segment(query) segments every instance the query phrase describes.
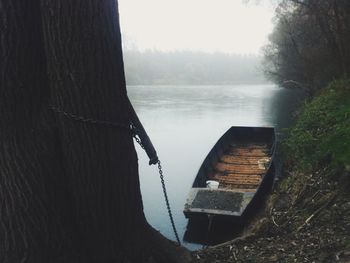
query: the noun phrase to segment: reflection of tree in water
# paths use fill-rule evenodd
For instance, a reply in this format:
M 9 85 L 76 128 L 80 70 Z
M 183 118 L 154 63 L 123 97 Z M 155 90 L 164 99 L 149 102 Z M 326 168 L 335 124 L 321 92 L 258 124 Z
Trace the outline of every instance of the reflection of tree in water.
M 291 90 L 292 89 L 280 89 L 276 91 L 275 96 L 270 100 L 268 112 L 272 114 L 271 118 L 271 122 L 275 125 L 279 132 L 281 132 L 280 129 L 287 128 L 292 124 L 293 120 L 293 113 L 296 109 L 298 105 L 302 102 L 305 97 L 305 95 L 303 91 L 295 89 Z

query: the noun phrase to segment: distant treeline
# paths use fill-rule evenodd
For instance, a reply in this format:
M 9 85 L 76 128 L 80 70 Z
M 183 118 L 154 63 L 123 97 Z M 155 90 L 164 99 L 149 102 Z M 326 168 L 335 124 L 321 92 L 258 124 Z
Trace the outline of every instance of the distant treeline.
M 305 88 L 311 95 L 316 93 L 319 88 L 324 86 L 329 82 L 338 78 L 348 78 L 350 73 L 350 0 L 282 0 L 276 10 L 275 27 L 273 32 L 270 37 L 270 44 L 265 47 L 265 70 L 271 79 L 282 85 L 291 87 L 296 86 Z
M 184 51 L 165 52 L 155 51 L 148 51 L 126 50 L 124 53 L 124 60 L 127 84 L 131 85 L 146 84 L 150 84 L 154 85 L 161 84 L 167 85 L 176 84 L 194 84 L 198 85 L 217 84 L 256 83 L 266 82 L 260 66 L 261 60 L 260 56 L 250 55 L 236 55 L 221 53 L 211 53 Z

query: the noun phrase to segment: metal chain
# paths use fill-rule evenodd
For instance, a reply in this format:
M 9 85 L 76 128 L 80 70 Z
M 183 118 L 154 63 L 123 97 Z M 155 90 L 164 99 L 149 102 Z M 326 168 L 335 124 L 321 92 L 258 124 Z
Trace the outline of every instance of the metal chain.
M 66 112 L 54 106 L 50 106 L 50 108 L 53 112 L 61 114 L 67 118 L 76 121 L 91 124 L 96 124 L 113 127 L 114 128 L 121 128 L 126 129 L 130 131 L 131 130 L 131 126 L 126 124 L 119 123 L 108 121 L 97 120 L 90 118 L 83 117 L 75 114 L 69 113 Z
M 57 113 L 61 114 L 70 119 L 81 122 L 86 123 L 93 124 L 97 124 L 114 127 L 115 128 L 124 128 L 129 130 L 133 132 L 133 136 L 138 144 L 140 145 L 142 149 L 146 149 L 145 148 L 140 139 L 136 134 L 134 131 L 135 131 L 135 127 L 132 125 L 126 125 L 124 124 L 107 121 L 96 120 L 91 118 L 87 118 L 70 113 L 68 113 L 64 111 L 53 106 L 50 106 L 50 109 L 56 113 Z M 172 226 L 176 239 L 179 245 L 181 245 L 181 244 L 177 231 L 170 206 L 166 188 L 164 178 L 161 162 L 160 163 L 159 159 L 157 163 L 162 187 L 168 213 Z
M 160 178 L 161 182 L 164 196 L 168 212 L 169 216 L 172 226 L 176 239 L 178 243 L 178 245 L 182 245 L 181 244 L 177 231 L 173 217 L 171 209 L 169 202 L 166 188 L 164 180 L 163 172 L 160 160 L 158 160 L 158 164 L 157 162 Z
M 163 193 L 165 200 L 166 205 L 168 213 L 171 223 L 178 245 L 181 245 L 181 242 L 176 228 L 172 213 L 168 197 L 165 183 L 164 178 L 163 172 L 160 160 L 158 160 L 157 164 L 161 182 Z M 144 146 L 142 144 L 141 140 L 135 135 L 134 134 L 135 141 L 140 145 L 143 150 L 144 148 Z
M 133 136 L 135 140 L 140 146 L 142 149 L 145 149 L 139 137 L 138 138 L 134 132 L 133 135 Z

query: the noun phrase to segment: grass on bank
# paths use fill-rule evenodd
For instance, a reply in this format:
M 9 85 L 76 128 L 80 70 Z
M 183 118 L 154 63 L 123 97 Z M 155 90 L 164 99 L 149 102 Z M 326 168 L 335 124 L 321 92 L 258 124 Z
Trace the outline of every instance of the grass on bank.
M 334 81 L 309 103 L 305 104 L 299 116 L 295 125 L 289 130 L 289 134 L 283 145 L 283 151 L 287 160 L 292 162 L 298 170 L 310 171 L 321 166 L 327 165 L 348 170 L 350 169 L 350 80 L 341 80 L 339 81 Z

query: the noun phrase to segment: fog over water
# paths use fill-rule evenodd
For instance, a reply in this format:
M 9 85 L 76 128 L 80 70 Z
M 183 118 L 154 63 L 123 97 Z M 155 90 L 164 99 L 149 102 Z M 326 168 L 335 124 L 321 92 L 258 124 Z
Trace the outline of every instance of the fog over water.
M 222 53 L 213 53 L 213 54 L 201 52 L 180 51 L 172 52 L 148 51 L 127 50 L 123 52 L 126 77 L 127 83 L 131 85 L 138 85 L 142 84 L 153 85 L 216 85 L 245 83 L 247 84 L 267 82 L 262 70 L 261 56 L 253 55 L 237 55 Z
M 208 152 L 223 133 L 232 126 L 276 126 L 279 130 L 289 125 L 291 121 L 291 114 L 302 94 L 295 90 L 287 90 L 271 84 L 262 85 L 192 86 L 128 86 L 128 94 L 158 153 L 163 165 L 168 192 L 179 234 L 181 239 L 186 229 L 187 221 L 182 212 L 186 197 L 201 164 Z M 136 144 L 139 160 L 139 168 L 142 193 L 146 217 L 150 224 L 167 237 L 174 240 L 174 238 L 165 205 L 158 173 L 156 166 L 148 166 L 148 160 L 146 154 Z M 189 249 L 196 249 L 202 246 L 184 242 Z

